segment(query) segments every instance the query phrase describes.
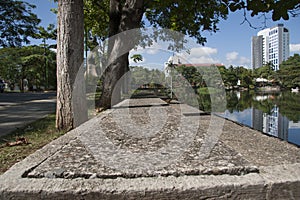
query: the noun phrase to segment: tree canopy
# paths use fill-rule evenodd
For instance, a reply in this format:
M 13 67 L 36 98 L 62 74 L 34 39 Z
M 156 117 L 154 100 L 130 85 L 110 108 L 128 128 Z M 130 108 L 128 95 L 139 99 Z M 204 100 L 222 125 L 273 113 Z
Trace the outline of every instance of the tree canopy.
M 1 0 L 0 3 L 0 46 L 5 47 L 11 47 L 20 46 L 24 43 L 27 44 L 30 42 L 28 37 L 33 37 L 37 29 L 38 24 L 40 23 L 40 19 L 31 11 L 35 6 L 26 2 L 19 0 Z
M 21 81 L 25 78 L 29 81 L 29 87 L 34 86 L 38 89 L 42 87 L 46 87 L 47 81 L 48 83 L 47 77 L 49 77 L 49 85 L 54 89 L 56 85 L 56 53 L 48 49 L 43 48 L 38 46 L 28 46 L 24 47 L 16 47 L 0 48 L 0 70 L 1 78 L 7 81 L 11 84 L 18 84 L 22 87 Z M 46 50 L 46 55 L 44 54 Z
M 247 1 L 243 0 L 223 0 L 219 1 L 215 0 L 192 1 L 180 0 L 140 0 L 142 12 L 145 15 L 139 23 L 139 27 L 145 27 L 150 23 L 153 27 L 170 29 L 181 33 L 188 36 L 196 38 L 199 44 L 203 44 L 207 41 L 202 35 L 202 31 L 209 31 L 214 32 L 218 30 L 218 22 L 222 19 L 226 19 L 229 12 L 234 12 L 238 10 L 244 10 L 244 20 L 247 21 L 246 12 L 250 12 L 251 16 L 262 15 L 266 13 L 270 13 L 274 21 L 278 20 L 282 18 L 286 20 L 291 16 L 296 18 L 300 13 L 300 4 L 298 0 L 292 0 L 288 1 L 282 0 L 268 0 L 264 1 L 258 0 Z M 91 31 L 93 35 L 96 35 L 101 38 L 110 36 L 109 30 L 113 28 L 109 26 L 109 21 L 119 21 L 119 26 L 125 8 L 130 6 L 130 9 L 136 9 L 135 4 L 127 0 L 105 0 L 101 1 L 93 0 L 84 0 L 85 6 L 85 23 L 86 29 Z M 110 9 L 112 5 L 116 6 L 114 10 Z M 119 33 L 113 30 L 114 34 Z
M 298 54 L 294 54 L 294 56 L 292 56 L 287 60 L 283 62 L 280 66 L 280 70 L 277 71 L 277 75 L 283 86 L 289 88 L 296 87 L 300 87 L 300 55 Z

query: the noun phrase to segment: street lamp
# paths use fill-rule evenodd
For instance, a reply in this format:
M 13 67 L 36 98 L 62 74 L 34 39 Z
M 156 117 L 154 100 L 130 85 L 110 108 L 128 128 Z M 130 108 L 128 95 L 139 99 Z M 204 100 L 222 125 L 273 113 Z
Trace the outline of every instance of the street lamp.
M 172 82 L 173 84 L 172 77 L 172 68 L 174 68 L 173 60 L 169 60 L 168 64 L 167 62 L 167 66 L 168 72 L 170 70 L 171 83 L 170 86 L 171 90 L 171 94 L 170 95 L 172 101 L 173 98 L 173 86 Z
M 45 85 L 45 89 L 48 89 L 48 84 L 47 69 L 47 61 L 46 54 L 47 56 L 46 49 L 46 39 L 44 36 L 43 40 L 44 52 L 44 75 Z

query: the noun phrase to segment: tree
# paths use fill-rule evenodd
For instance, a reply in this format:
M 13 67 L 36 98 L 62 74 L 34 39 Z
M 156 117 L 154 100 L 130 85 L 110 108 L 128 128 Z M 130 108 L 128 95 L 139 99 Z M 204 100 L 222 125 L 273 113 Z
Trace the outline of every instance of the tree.
M 38 32 L 33 36 L 38 39 L 42 39 L 44 44 L 43 45 L 44 47 L 49 48 L 56 48 L 56 44 L 49 45 L 45 42 L 50 39 L 51 40 L 56 40 L 57 38 L 57 29 L 56 29 L 54 24 L 49 24 L 47 28 L 45 29 L 44 27 L 40 26 L 38 28 Z
M 254 16 L 263 13 L 272 12 L 272 16 L 273 20 L 277 20 L 281 18 L 288 19 L 289 15 L 296 16 L 299 12 L 300 4 L 298 0 L 293 0 L 289 1 L 283 0 L 268 0 L 267 2 L 259 0 L 246 1 L 244 0 L 224 0 L 220 1 L 212 0 L 197 1 L 175 0 L 157 0 L 153 1 L 147 0 L 109 0 L 109 13 L 105 16 L 109 15 L 108 36 L 110 37 L 119 33 L 136 28 L 143 27 L 142 17 L 145 16 L 153 27 L 159 27 L 174 30 L 188 36 L 196 38 L 200 44 L 204 44 L 206 40 L 200 33 L 205 30 L 214 31 L 218 30 L 217 24 L 221 18 L 226 19 L 229 11 L 233 12 L 240 9 L 252 11 L 251 15 Z M 134 47 L 135 44 L 127 44 L 131 41 L 125 41 L 118 37 L 114 39 L 109 41 L 108 50 L 110 52 L 114 51 L 115 55 L 123 55 L 115 59 L 111 59 L 111 63 L 104 73 L 102 94 L 99 105 L 105 108 L 110 108 L 112 104 L 112 93 L 118 80 L 129 70 L 128 63 L 128 53 L 122 54 L 117 53 L 127 45 Z M 71 7 L 76 5 L 66 5 L 76 3 L 82 7 L 77 9 L 83 9 L 81 2 L 68 0 L 63 5 L 66 7 Z M 78 13 L 63 13 L 64 9 L 59 9 L 59 15 L 69 17 L 68 14 L 74 15 Z M 83 43 L 83 37 L 73 38 L 73 43 Z M 73 25 L 69 28 L 74 28 L 73 32 L 77 32 L 77 26 Z M 69 86 L 65 92 L 69 94 L 71 90 Z M 108 2 L 108 0 L 104 0 L 99 4 Z M 62 50 L 64 46 L 59 46 L 58 49 Z M 62 0 L 58 2 L 62 8 Z M 71 56 L 73 55 L 65 53 L 65 56 Z M 64 26 L 60 21 L 59 26 Z M 164 39 L 170 39 L 167 35 Z M 64 72 L 69 73 L 68 69 Z M 81 24 L 81 18 L 78 23 Z M 84 16 L 80 14 L 79 16 Z M 65 83 L 70 84 L 70 82 Z
M 36 7 L 35 6 L 26 2 L 18 0 L 1 0 L 0 5 L 0 31 L 1 29 L 0 38 L 0 46 L 5 47 L 11 47 L 20 46 L 24 43 L 27 44 L 31 41 L 27 38 L 34 35 L 37 30 L 37 27 L 40 22 L 36 15 L 32 13 L 32 9 Z
M 21 90 L 23 90 L 22 80 L 26 78 L 28 81 L 28 89 L 33 89 L 33 85 L 37 89 L 41 89 L 42 87 L 46 87 L 46 82 L 43 75 L 45 70 L 44 65 L 44 61 L 46 60 L 48 68 L 49 84 L 52 88 L 56 88 L 56 53 L 46 48 L 46 57 L 45 54 L 45 48 L 38 46 L 26 46 L 24 47 L 9 47 L 0 49 L 0 73 L 3 79 L 10 83 L 13 89 L 13 85 L 18 84 L 20 85 Z
M 238 79 L 236 71 L 233 67 L 234 66 L 230 66 L 226 71 L 223 81 L 224 81 L 225 86 L 231 88 L 237 85 Z
M 152 69 L 150 70 L 147 68 L 139 66 L 131 66 L 131 85 L 132 85 L 134 89 L 136 89 L 143 86 L 143 85 L 148 84 L 151 86 L 155 86 L 158 84 L 162 84 L 165 79 L 164 74 L 163 72 L 157 69 Z
M 299 9 L 300 1 L 289 1 L 289 4 L 284 1 L 270 1 L 269 4 L 264 4 L 259 0 L 245 2 L 244 0 L 222 1 L 209 0 L 203 1 L 190 1 L 180 0 L 148 1 L 144 0 L 134 1 L 110 0 L 110 15 L 109 36 L 137 27 L 141 27 L 142 23 L 142 16 L 145 12 L 145 16 L 154 27 L 160 27 L 174 30 L 197 39 L 198 43 L 203 44 L 207 41 L 200 33 L 205 30 L 216 32 L 218 30 L 217 25 L 221 17 L 226 19 L 228 12 L 240 9 L 248 10 L 252 11 L 252 16 L 259 14 L 261 12 L 267 12 L 272 11 L 273 20 L 277 20 L 281 18 L 288 19 L 288 13 L 290 10 Z M 103 95 L 99 104 L 105 108 L 109 108 L 111 105 L 111 91 L 114 87 L 115 83 L 128 69 L 126 60 L 128 59 L 128 55 L 125 55 L 117 61 L 119 65 L 114 72 L 109 70 L 108 74 L 113 73 L 113 78 L 105 74 L 104 79 L 106 79 L 106 75 L 109 79 L 108 83 L 104 80 Z M 296 14 L 294 12 L 290 14 Z
M 200 85 L 203 86 L 203 80 L 202 76 L 198 70 L 193 66 L 186 66 L 183 65 L 176 67 L 177 72 L 181 74 L 191 85 L 193 87 L 199 87 Z
M 51 48 L 56 49 L 57 45 L 55 44 L 50 45 L 46 43 L 48 39 L 55 40 L 56 40 L 57 36 L 57 31 L 54 24 L 49 24 L 47 28 L 46 29 L 43 27 L 42 26 L 38 27 L 38 33 L 35 34 L 35 38 L 40 39 L 42 39 L 43 43 L 41 46 L 44 48 L 44 60 L 42 61 L 44 64 L 44 68 L 43 68 L 45 84 L 45 89 L 48 89 L 48 84 L 49 78 L 48 69 L 47 52 L 46 50 Z
M 252 70 L 244 68 L 245 67 L 238 67 L 236 68 L 237 74 L 237 76 L 240 81 L 240 86 L 244 87 L 245 88 L 250 88 L 250 86 L 253 86 L 253 83 Z
M 258 77 L 262 78 L 269 79 L 273 78 L 274 74 L 275 74 L 273 65 L 271 64 L 273 63 L 267 63 L 267 64 L 259 68 L 255 69 L 254 74 L 254 76 L 258 78 Z
M 281 114 L 296 123 L 299 122 L 300 116 L 300 112 L 299 95 L 297 94 L 284 92 L 276 98 L 274 103 L 278 106 Z
M 114 37 L 116 38 L 110 38 L 108 44 L 108 59 L 111 63 L 106 69 L 103 74 L 102 89 L 102 94 L 99 101 L 98 106 L 105 108 L 103 109 L 109 108 L 114 104 L 118 103 L 120 99 L 120 92 L 121 88 L 115 87 L 118 81 L 129 69 L 129 60 L 128 62 L 129 51 L 124 54 L 120 52 L 125 49 L 129 48 L 133 48 L 135 44 L 129 39 L 125 40 L 119 36 Z M 119 33 L 132 29 L 140 27 L 142 18 L 144 11 L 144 0 L 128 0 L 124 1 L 118 0 L 110 0 L 109 23 L 109 37 L 113 36 Z M 112 95 L 114 90 L 116 90 L 115 95 L 113 99 Z M 120 57 L 114 58 L 115 55 L 121 55 Z
M 300 87 L 300 55 L 298 54 L 294 54 L 294 56 L 292 56 L 287 60 L 283 62 L 282 63 L 280 66 L 280 71 L 279 69 L 276 73 L 280 80 L 282 85 L 287 88 Z
M 57 46 L 58 44 L 57 53 L 57 98 L 56 121 L 56 127 L 60 130 L 67 131 L 77 126 L 81 123 L 87 120 L 87 112 L 85 102 L 83 102 L 83 97 L 80 93 L 80 91 L 85 90 L 84 82 L 80 82 L 79 85 L 75 85 L 76 76 L 84 76 L 79 74 L 79 70 L 83 62 L 83 53 L 84 48 L 83 43 L 84 39 L 83 10 L 83 0 L 58 0 L 58 31 Z M 80 114 L 77 117 L 76 114 Z M 73 95 L 77 94 L 77 96 Z

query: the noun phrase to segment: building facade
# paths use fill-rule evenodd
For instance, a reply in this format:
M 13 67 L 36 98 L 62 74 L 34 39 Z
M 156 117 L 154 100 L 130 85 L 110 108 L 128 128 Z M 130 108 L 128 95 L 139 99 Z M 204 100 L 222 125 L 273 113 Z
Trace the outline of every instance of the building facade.
M 252 37 L 252 66 L 254 70 L 260 67 L 269 63 L 273 66 L 275 70 L 279 70 L 279 65 L 284 61 L 288 59 L 290 53 L 289 46 L 289 32 L 287 28 L 285 28 L 283 24 L 278 24 L 277 26 L 259 31 L 256 36 Z

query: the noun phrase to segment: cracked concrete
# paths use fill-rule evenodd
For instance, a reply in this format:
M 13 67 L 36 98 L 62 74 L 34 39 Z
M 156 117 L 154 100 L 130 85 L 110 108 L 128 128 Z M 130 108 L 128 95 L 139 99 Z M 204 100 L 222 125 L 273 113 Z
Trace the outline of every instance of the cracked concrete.
M 111 109 L 104 112 L 49 144 L 15 165 L 0 177 L 0 199 L 70 199 L 175 199 L 199 199 L 214 198 L 221 199 L 236 198 L 243 199 L 287 199 L 300 197 L 298 189 L 300 185 L 300 152 L 298 147 L 276 138 L 270 137 L 259 132 L 213 115 L 209 115 L 187 105 L 183 104 L 168 104 L 156 97 L 146 99 L 131 99 L 122 102 Z

